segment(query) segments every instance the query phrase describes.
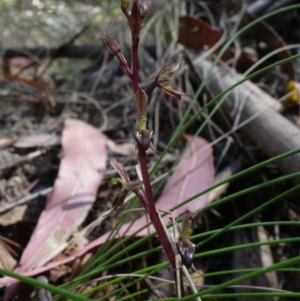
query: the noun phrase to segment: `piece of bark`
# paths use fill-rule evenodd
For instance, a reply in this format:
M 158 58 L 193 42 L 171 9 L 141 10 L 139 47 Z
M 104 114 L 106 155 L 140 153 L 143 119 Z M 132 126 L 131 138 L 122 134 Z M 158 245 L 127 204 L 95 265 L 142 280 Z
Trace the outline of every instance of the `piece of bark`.
M 236 118 L 236 112 L 239 112 L 240 118 L 238 125 L 251 118 L 251 120 L 240 129 L 244 135 L 255 143 L 270 158 L 280 155 L 286 152 L 300 148 L 300 130 L 280 113 L 282 106 L 278 101 L 273 98 L 250 81 L 246 81 L 235 88 L 228 94 L 226 99 L 221 106 L 226 115 L 233 120 Z M 206 83 L 206 88 L 211 94 L 215 96 L 230 87 L 234 85 L 244 77 L 231 69 L 215 66 L 212 71 L 210 76 Z M 277 162 L 279 168 L 283 174 L 289 174 L 300 171 L 300 153 L 294 155 Z M 198 75 L 198 85 L 207 73 L 213 64 L 205 59 L 193 65 L 189 61 L 194 80 Z M 300 177 L 292 179 L 294 183 L 300 183 Z M 185 61 L 188 61 L 188 57 L 186 57 Z

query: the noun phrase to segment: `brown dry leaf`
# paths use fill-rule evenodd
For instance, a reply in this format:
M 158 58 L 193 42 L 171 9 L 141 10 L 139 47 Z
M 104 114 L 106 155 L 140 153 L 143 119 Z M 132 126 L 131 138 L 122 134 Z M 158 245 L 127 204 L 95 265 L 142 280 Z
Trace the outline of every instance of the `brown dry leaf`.
M 38 134 L 27 136 L 20 137 L 14 144 L 14 147 L 19 148 L 25 148 L 40 147 L 44 147 L 56 145 L 60 144 L 60 140 L 58 136 L 56 135 L 45 133 L 41 133 L 43 134 Z
M 179 18 L 179 35 L 178 42 L 196 51 L 201 51 L 205 46 L 212 47 L 221 39 L 222 33 L 220 29 L 212 27 L 201 19 L 188 16 L 184 16 Z M 237 71 L 243 73 L 254 64 L 255 60 L 243 49 L 236 63 L 235 67 Z M 221 60 L 225 62 L 230 61 L 235 57 L 236 50 L 232 48 L 228 48 L 222 56 Z M 215 49 L 214 54 L 216 55 L 220 52 Z
M 188 16 L 183 16 L 179 18 L 179 27 L 178 42 L 192 49 L 197 50 L 202 50 L 204 46 L 212 47 L 218 42 L 222 35 L 221 31 L 217 28 L 212 27 L 201 19 L 199 17 L 198 19 Z
M 16 265 L 16 261 L 12 256 L 9 251 L 5 246 L 5 243 L 0 240 L 0 268 L 12 271 L 13 269 Z
M 23 220 L 24 215 L 28 206 L 27 204 L 25 205 L 17 206 L 5 213 L 0 215 L 0 225 L 5 226 L 13 225 L 14 224 Z

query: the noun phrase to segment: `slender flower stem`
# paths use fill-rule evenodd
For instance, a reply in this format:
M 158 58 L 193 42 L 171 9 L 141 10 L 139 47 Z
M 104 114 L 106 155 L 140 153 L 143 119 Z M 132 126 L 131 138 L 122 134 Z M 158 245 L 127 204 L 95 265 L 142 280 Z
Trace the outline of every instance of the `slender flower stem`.
M 175 258 L 175 254 L 171 244 L 166 234 L 156 209 L 149 177 L 146 159 L 146 152 L 139 149 L 138 153 L 143 180 L 145 191 L 146 197 L 148 201 L 148 211 L 152 222 L 157 232 L 159 238 L 162 244 L 168 258 L 173 268 L 176 269 Z
M 176 263 L 176 251 L 173 246 L 173 244 L 170 240 L 159 214 L 156 208 L 151 187 L 147 165 L 147 157 L 146 150 L 150 147 L 151 139 L 151 132 L 146 129 L 147 115 L 147 107 L 153 91 L 157 86 L 158 79 L 161 85 L 163 84 L 162 79 L 164 72 L 168 74 L 174 72 L 179 66 L 179 64 L 173 64 L 162 69 L 162 71 L 158 74 L 158 78 L 149 85 L 145 91 L 139 89 L 139 78 L 138 74 L 139 64 L 138 59 L 139 35 L 143 20 L 146 14 L 148 9 L 146 0 L 140 2 L 137 0 L 133 0 L 131 12 L 128 9 L 128 1 L 124 0 L 121 3 L 121 8 L 128 21 L 131 32 L 132 46 L 132 66 L 131 71 L 126 60 L 120 51 L 116 52 L 122 65 L 124 73 L 128 75 L 131 80 L 134 94 L 134 101 L 137 118 L 137 122 L 136 131 L 133 132 L 133 136 L 137 142 L 138 154 L 145 190 L 145 194 L 139 189 L 132 190 L 139 198 L 143 204 L 157 233 L 159 239 L 161 243 L 173 269 L 177 288 L 180 292 L 180 296 L 184 296 L 184 291 L 182 273 L 182 268 L 178 272 L 178 267 Z M 177 92 L 167 86 L 169 93 L 173 93 Z M 109 40 L 105 43 L 109 43 L 115 46 L 114 40 Z M 180 94 L 176 93 L 176 97 L 179 95 L 180 100 Z
M 139 88 L 138 69 L 138 54 L 139 38 L 139 34 L 142 23 L 141 13 L 140 6 L 138 0 L 133 0 L 133 1 L 130 20 L 129 24 L 131 29 L 132 47 L 132 74 L 133 72 L 132 83 L 132 84 L 134 92 L 135 94 Z
M 180 267 L 179 274 L 179 280 L 176 273 L 178 268 L 176 264 L 175 252 L 167 235 L 156 208 L 154 200 L 148 172 L 147 163 L 146 159 L 147 155 L 145 151 L 144 151 L 139 148 L 138 153 L 139 159 L 145 190 L 146 197 L 148 202 L 148 208 L 146 208 L 150 217 L 151 222 L 156 230 L 158 237 L 171 264 L 174 272 L 174 276 L 177 290 L 179 286 L 181 292 L 181 296 L 184 296 L 185 293 L 182 279 L 182 270 Z

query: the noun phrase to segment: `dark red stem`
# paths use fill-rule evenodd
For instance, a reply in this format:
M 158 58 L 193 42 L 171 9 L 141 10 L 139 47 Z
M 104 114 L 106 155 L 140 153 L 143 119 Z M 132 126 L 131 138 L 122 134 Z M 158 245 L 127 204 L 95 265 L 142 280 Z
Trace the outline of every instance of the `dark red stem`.
M 175 254 L 169 239 L 166 234 L 157 211 L 156 208 L 152 192 L 148 171 L 146 159 L 146 152 L 139 149 L 138 154 L 139 158 L 145 191 L 146 197 L 148 201 L 148 210 L 152 223 L 155 228 L 160 241 L 172 266 L 176 270 L 175 258 Z
M 132 75 L 131 79 L 134 93 L 136 93 L 139 88 L 138 73 L 138 55 L 139 35 L 139 28 L 135 28 L 135 27 L 132 21 L 132 17 L 131 13 L 127 10 L 128 11 L 123 11 L 128 21 L 131 32 L 132 42 Z
M 139 143 L 137 143 L 138 153 L 145 190 L 145 194 L 147 201 L 141 200 L 146 208 L 146 209 L 149 214 L 151 221 L 153 225 L 156 230 L 158 236 L 170 262 L 173 268 L 176 269 L 175 258 L 175 254 L 170 241 L 166 234 L 155 206 L 153 195 L 148 172 L 146 156 L 147 156 L 145 151 Z M 138 91 L 139 87 L 138 68 L 138 57 L 139 35 L 140 27 L 138 15 L 139 14 L 138 7 L 137 3 L 135 1 L 132 6 L 136 5 L 132 11 L 132 14 L 125 14 L 128 20 L 131 31 L 132 41 L 132 77 L 131 77 L 134 94 Z M 132 22 L 134 18 L 135 22 Z
M 138 75 L 138 50 L 139 38 L 137 33 L 137 36 L 135 30 L 133 30 L 133 35 L 135 35 L 136 36 L 132 36 L 132 74 L 133 72 L 132 80 L 132 84 L 134 92 L 135 94 L 139 88 Z
M 145 194 L 138 190 L 135 192 L 141 200 L 157 233 L 159 239 L 174 271 L 176 285 L 180 285 L 182 293 L 184 294 L 182 275 L 182 273 L 178 284 L 176 277 L 176 265 L 175 252 L 167 235 L 156 208 L 151 187 L 147 165 L 147 155 L 145 149 L 145 145 L 143 145 L 137 140 L 136 133 L 132 133 L 137 142 L 138 154 L 145 190 Z M 131 32 L 132 42 L 132 74 L 131 78 L 134 94 L 138 91 L 139 87 L 138 64 L 138 57 L 139 35 L 141 24 L 140 8 L 136 0 L 133 3 L 132 15 L 128 10 L 123 11 L 128 20 Z M 156 86 L 155 81 L 149 85 L 147 93 L 150 99 L 153 91 Z M 149 144 L 151 138 L 149 136 Z
M 171 244 L 163 226 L 160 218 L 156 209 L 156 208 L 152 192 L 147 165 L 146 156 L 146 152 L 140 149 L 138 151 L 139 160 L 143 179 L 148 206 L 148 209 L 146 208 L 149 214 L 151 222 L 156 230 L 159 239 L 170 262 L 174 271 L 174 275 L 176 286 L 180 285 L 182 296 L 185 294 L 183 285 L 182 276 L 182 271 L 180 267 L 180 278 L 178 283 L 176 276 L 176 265 L 175 254 Z

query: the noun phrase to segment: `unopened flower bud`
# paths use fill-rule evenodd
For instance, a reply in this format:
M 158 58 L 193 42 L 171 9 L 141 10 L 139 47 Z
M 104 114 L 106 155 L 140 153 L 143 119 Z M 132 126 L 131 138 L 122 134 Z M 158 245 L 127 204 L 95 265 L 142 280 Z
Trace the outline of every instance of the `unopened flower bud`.
M 146 15 L 148 10 L 147 1 L 145 0 L 141 0 L 140 5 L 140 15 L 143 20 Z
M 117 41 L 118 40 L 116 40 L 112 38 L 107 36 L 105 33 L 101 32 L 101 37 L 104 44 L 104 45 L 109 52 L 113 55 L 117 55 L 121 50 L 119 45 Z

